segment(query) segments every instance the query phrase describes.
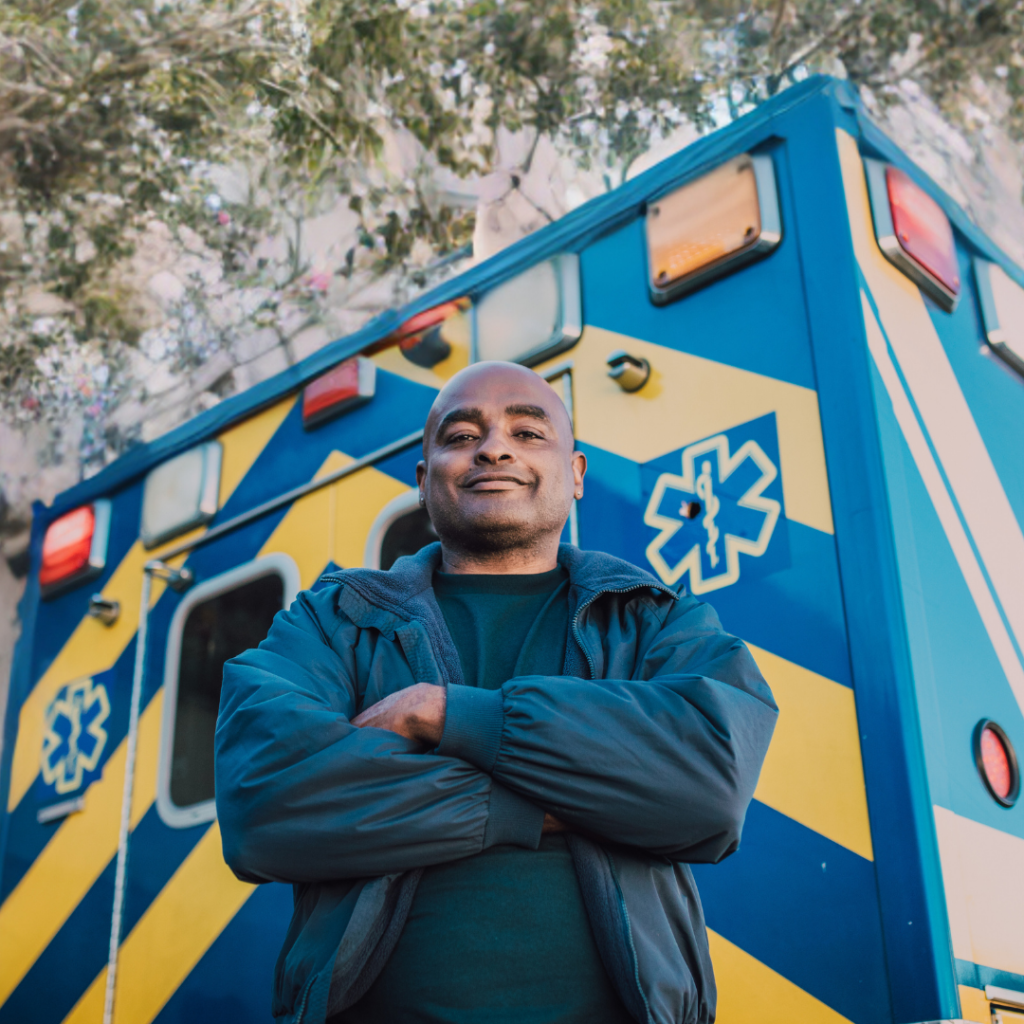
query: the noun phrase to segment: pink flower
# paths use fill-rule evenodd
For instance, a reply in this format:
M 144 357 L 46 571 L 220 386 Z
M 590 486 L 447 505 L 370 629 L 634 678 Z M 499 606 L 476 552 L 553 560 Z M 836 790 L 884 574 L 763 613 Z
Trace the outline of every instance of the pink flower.
M 227 212 L 222 210 L 218 213 L 217 218 L 218 223 L 223 226 L 228 225 L 231 221 L 231 217 Z
M 329 273 L 323 271 L 319 271 L 308 276 L 307 283 L 308 287 L 315 291 L 326 292 L 329 286 L 331 278 Z

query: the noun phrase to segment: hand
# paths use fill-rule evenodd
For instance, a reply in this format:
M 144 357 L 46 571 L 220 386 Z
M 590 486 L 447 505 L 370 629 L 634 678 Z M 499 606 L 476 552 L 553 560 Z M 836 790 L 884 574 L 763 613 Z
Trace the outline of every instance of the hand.
M 444 687 L 425 683 L 418 683 L 410 687 L 392 694 L 363 711 L 352 720 L 352 724 L 360 728 L 369 727 L 388 730 L 409 739 L 415 740 L 436 747 L 440 742 L 445 723 L 446 703 L 446 691 Z
M 542 828 L 542 834 L 559 833 L 569 831 L 569 828 L 561 821 L 552 815 L 546 812 L 544 818 Z

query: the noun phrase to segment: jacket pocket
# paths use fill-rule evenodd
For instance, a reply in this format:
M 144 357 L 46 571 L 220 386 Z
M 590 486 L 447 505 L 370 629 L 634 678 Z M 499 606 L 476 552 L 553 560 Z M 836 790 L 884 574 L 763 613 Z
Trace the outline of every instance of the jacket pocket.
M 329 979 L 334 958 L 345 934 L 364 885 L 362 881 L 336 883 L 308 883 L 295 887 L 295 908 L 275 970 L 272 1012 L 276 1019 L 292 1022 L 314 1020 L 310 1015 L 316 1001 L 312 989 L 317 978 L 326 974 Z M 326 990 L 322 999 L 326 1005 Z
M 688 865 L 615 848 L 607 854 L 625 906 L 638 983 L 643 992 L 652 1024 L 707 1024 L 714 1020 L 717 995 L 703 912 L 696 885 Z
M 566 837 L 573 860 L 584 903 L 603 965 L 624 1006 L 638 1024 L 650 1024 L 652 1020 L 639 974 L 627 908 L 607 852 L 595 842 L 571 831 Z

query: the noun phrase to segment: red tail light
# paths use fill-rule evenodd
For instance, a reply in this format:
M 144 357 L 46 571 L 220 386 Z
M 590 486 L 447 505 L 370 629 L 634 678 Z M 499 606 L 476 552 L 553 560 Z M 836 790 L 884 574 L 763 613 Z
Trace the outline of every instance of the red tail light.
M 43 544 L 39 581 L 45 594 L 99 574 L 105 566 L 110 513 L 109 501 L 101 500 L 74 510 L 58 518 L 48 527 Z
M 1016 801 L 1020 787 L 1019 769 L 1014 749 L 1004 730 L 994 722 L 984 720 L 976 726 L 974 743 L 976 764 L 986 786 L 993 797 L 1003 806 L 1010 807 Z
M 886 173 L 887 188 L 894 227 L 898 241 L 905 252 L 954 295 L 958 295 L 960 290 L 959 270 L 953 233 L 948 218 L 936 202 L 920 188 L 902 170 L 889 166 Z
M 961 289 L 961 284 L 955 239 L 949 220 L 940 206 L 901 169 L 867 158 L 865 166 L 877 241 L 885 256 L 925 291 L 946 311 L 951 312 L 956 306 Z
M 344 413 L 371 399 L 375 393 L 376 367 L 371 360 L 358 356 L 344 361 L 305 387 L 303 394 L 303 426 L 308 429 Z
M 363 351 L 368 356 L 396 346 L 405 358 L 416 365 L 426 369 L 431 369 L 451 355 L 453 344 L 469 346 L 469 327 L 467 318 L 463 315 L 470 309 L 471 304 L 468 298 L 459 298 L 424 311 L 410 318 L 383 339 Z

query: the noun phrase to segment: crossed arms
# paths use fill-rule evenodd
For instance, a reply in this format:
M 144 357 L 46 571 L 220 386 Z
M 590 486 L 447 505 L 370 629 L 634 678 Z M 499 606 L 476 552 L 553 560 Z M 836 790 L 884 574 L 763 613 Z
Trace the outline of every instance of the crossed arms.
M 734 849 L 777 714 L 769 692 L 742 643 L 722 632 L 712 609 L 688 597 L 675 602 L 662 622 L 645 624 L 649 639 L 629 679 L 582 680 L 562 675 L 512 678 L 498 691 L 473 691 L 473 700 L 494 725 L 487 734 L 444 735 L 449 708 L 443 687 L 416 683 L 405 648 L 416 639 L 407 631 L 403 639 L 356 627 L 337 609 L 337 588 L 301 595 L 292 608 L 278 616 L 264 644 L 226 664 L 216 743 L 217 803 L 227 861 L 239 876 L 254 881 L 302 882 L 373 876 L 459 859 L 501 842 L 536 848 L 546 815 L 607 842 L 674 859 L 716 862 Z M 409 680 L 405 688 L 358 714 L 359 685 L 397 677 Z M 469 694 L 459 692 L 457 704 L 464 708 Z

